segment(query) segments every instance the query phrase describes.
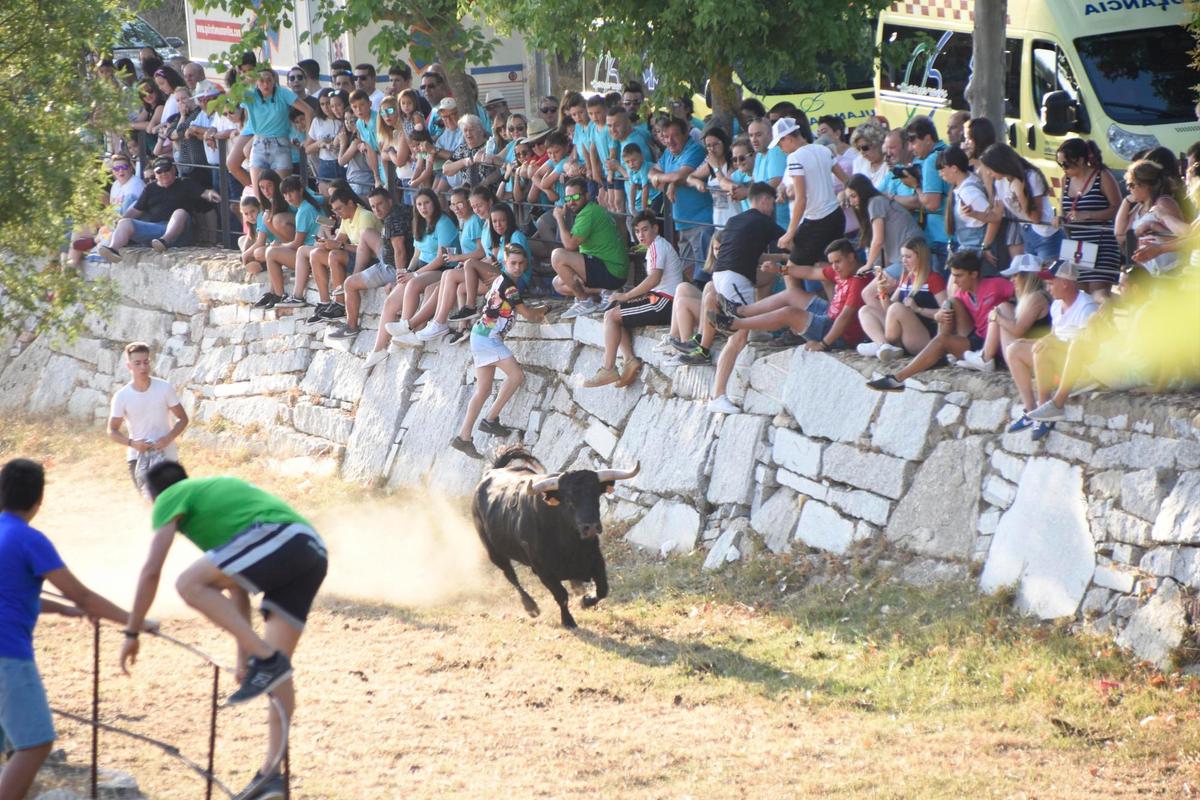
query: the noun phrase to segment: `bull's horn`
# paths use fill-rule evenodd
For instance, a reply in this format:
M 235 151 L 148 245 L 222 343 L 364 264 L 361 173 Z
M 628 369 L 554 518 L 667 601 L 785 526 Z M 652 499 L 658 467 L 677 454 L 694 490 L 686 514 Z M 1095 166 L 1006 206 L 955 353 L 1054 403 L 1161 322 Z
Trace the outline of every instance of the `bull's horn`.
M 640 472 L 640 462 L 637 462 L 631 470 L 608 469 L 598 471 L 597 475 L 599 482 L 603 483 L 633 478 Z
M 541 479 L 531 484 L 531 491 L 544 493 L 557 490 L 559 486 L 559 475 L 553 475 Z

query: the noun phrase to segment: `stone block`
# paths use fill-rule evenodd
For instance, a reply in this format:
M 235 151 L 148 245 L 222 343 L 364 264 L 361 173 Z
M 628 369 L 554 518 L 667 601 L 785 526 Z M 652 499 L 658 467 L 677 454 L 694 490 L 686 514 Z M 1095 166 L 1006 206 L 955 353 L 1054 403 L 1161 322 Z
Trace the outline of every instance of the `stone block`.
M 1157 667 L 1164 670 L 1174 668 L 1173 657 L 1187 632 L 1187 615 L 1184 596 L 1177 585 L 1168 579 L 1146 604 L 1133 613 L 1123 631 L 1115 639 L 1119 645 L 1130 650 L 1140 659 L 1151 662 Z
M 995 432 L 1009 419 L 1009 401 L 1005 398 L 992 400 L 976 400 L 967 407 L 965 421 L 968 428 L 973 431 Z
M 142 259 L 135 264 L 124 263 L 121 268 L 113 271 L 112 276 L 125 297 L 134 298 L 143 306 L 188 315 L 198 312 L 201 299 L 197 291 L 205 280 L 204 270 L 197 265 L 183 259 L 171 258 L 166 265 Z
M 12 410 L 25 410 L 32 391 L 38 385 L 52 355 L 42 337 L 29 344 L 20 354 L 8 361 L 0 375 L 0 408 Z
M 784 405 L 804 433 L 810 436 L 832 439 L 841 442 L 855 442 L 866 432 L 877 407 L 881 401 L 881 395 L 867 388 L 862 374 L 833 357 L 799 348 L 793 353 L 791 366 L 784 389 Z
M 530 415 L 540 404 L 544 398 L 546 386 L 546 378 L 526 370 L 524 382 L 501 412 L 500 419 L 501 423 L 512 428 L 521 429 L 525 428 Z M 497 370 L 496 376 L 495 391 L 499 391 L 502 385 L 503 374 Z
M 144 341 L 155 347 L 169 337 L 171 324 L 174 320 L 174 315 L 155 310 L 124 305 L 117 305 L 107 316 L 89 315 L 85 320 L 85 326 L 100 338 L 121 342 Z
M 242 381 L 261 376 L 306 371 L 313 359 L 313 351 L 305 349 L 294 349 L 281 352 L 250 354 L 234 368 L 231 378 L 235 381 Z
M 830 479 L 875 492 L 894 499 L 898 498 L 904 493 L 911 464 L 901 459 L 883 454 L 865 452 L 844 444 L 832 444 L 823 454 L 822 475 Z
M 994 534 L 998 526 L 1001 515 L 1001 510 L 994 508 L 990 508 L 980 514 L 977 528 L 982 535 L 990 535 Z
M 353 481 L 371 481 L 383 476 L 389 450 L 407 408 L 415 372 L 416 353 L 409 352 L 404 354 L 392 354 L 381 364 L 375 367 L 367 380 L 353 420 L 353 426 L 346 442 L 346 452 L 341 465 L 342 478 Z
M 871 442 L 874 447 L 888 454 L 910 460 L 918 459 L 924 454 L 932 425 L 934 409 L 941 401 L 940 395 L 912 391 L 887 394 L 874 426 Z
M 339 410 L 312 405 L 308 403 L 298 403 L 292 410 L 292 421 L 295 428 L 304 433 L 324 438 L 339 444 L 346 444 L 354 424 L 351 416 Z
M 1025 465 L 1025 460 L 998 449 L 992 452 L 990 461 L 993 468 L 1007 481 L 1016 484 L 1019 480 Z
M 1146 546 L 1152 544 L 1151 524 L 1120 510 L 1111 509 L 1097 519 L 1097 523 L 1106 538 L 1114 541 L 1139 546 Z
M 901 499 L 885 530 L 888 540 L 907 550 L 936 558 L 966 559 L 970 556 L 977 525 L 983 528 L 975 498 L 979 495 L 984 465 L 981 436 L 940 442 L 920 467 L 911 486 Z M 994 525 L 985 534 L 995 530 Z
M 576 343 L 571 340 L 548 340 L 527 339 L 523 340 L 512 340 L 508 344 L 520 364 L 529 367 L 538 367 L 558 372 L 569 373 L 574 360 L 574 355 L 577 349 Z M 584 377 L 591 377 L 591 372 Z
M 614 428 L 621 428 L 643 396 L 632 388 L 617 388 L 612 385 L 595 388 L 583 388 L 581 383 L 593 375 L 602 364 L 603 356 L 601 352 L 591 348 L 584 348 L 579 354 L 576 360 L 575 373 L 570 379 L 570 398 L 589 413 Z M 576 322 L 577 329 L 582 318 Z
M 287 421 L 289 410 L 287 406 L 272 398 L 264 397 L 237 397 L 214 401 L 205 401 L 204 406 L 212 404 L 212 413 L 244 427 L 254 427 L 268 431 L 280 423 Z
M 720 535 L 709 551 L 703 564 L 703 570 L 716 570 L 731 562 L 739 560 L 742 555 L 739 546 L 744 533 L 744 527 L 731 524 Z M 737 522 L 745 520 L 734 520 Z
M 569 321 L 550 323 L 534 323 L 518 319 L 513 325 L 506 338 L 513 339 L 564 339 L 569 340 L 574 338 L 574 324 Z
M 715 504 L 726 503 L 750 504 L 755 483 L 754 474 L 756 448 L 765 435 L 767 422 L 765 418 L 744 414 L 736 414 L 725 417 L 716 446 L 715 459 L 707 492 L 708 501 Z
M 845 553 L 852 543 L 860 539 L 859 530 L 853 521 L 845 518 L 830 506 L 818 501 L 812 500 L 804 504 L 796 529 L 795 538 L 806 545 L 840 555 Z
M 1095 570 L 1094 544 L 1087 525 L 1081 469 L 1058 459 L 1037 457 L 1027 463 L 1012 504 L 1001 518 L 980 579 L 980 587 L 987 593 L 1017 583 L 1017 604 L 1020 609 L 1044 619 L 1075 615 Z
M 772 453 L 773 462 L 798 474 L 816 479 L 821 473 L 821 458 L 824 447 L 822 443 L 790 430 L 781 428 L 775 430 L 775 437 Z
M 1170 477 L 1166 470 L 1147 469 L 1127 473 L 1121 478 L 1120 493 L 1121 507 L 1142 519 L 1153 522 L 1159 514 L 1164 500 L 1168 495 L 1171 485 Z
M 1200 471 L 1189 471 L 1181 474 L 1177 482 L 1161 506 L 1153 525 L 1151 537 L 1154 541 L 1187 544 L 1200 544 Z
M 953 405 L 961 407 L 965 407 L 969 405 L 971 401 L 971 397 L 969 393 L 961 391 L 952 391 L 945 395 L 946 402 Z
M 109 398 L 106 394 L 89 387 L 79 387 L 74 390 L 69 399 L 66 408 L 67 414 L 72 417 L 81 419 L 90 420 L 96 416 L 96 412 L 101 411 L 106 417 L 109 405 Z
M 936 415 L 936 419 L 939 425 L 943 427 L 949 427 L 957 423 L 962 416 L 962 410 L 959 406 L 948 403 L 940 409 Z
M 581 316 L 574 319 L 573 337 L 574 341 L 603 351 L 605 344 L 603 326 L 603 320 L 599 317 L 589 317 Z
M 1125 442 L 1097 449 L 1091 462 L 1092 467 L 1100 469 L 1110 468 L 1137 469 L 1163 468 L 1169 469 L 1175 466 L 1179 440 L 1136 433 Z
M 1016 486 L 995 475 L 989 475 L 983 486 L 982 493 L 982 498 L 987 502 L 1002 509 L 1007 509 L 1012 503 L 1016 493 Z
M 1106 499 L 1118 497 L 1121 492 L 1122 483 L 1124 479 L 1124 473 L 1118 470 L 1108 470 L 1094 474 L 1088 484 L 1090 493 L 1097 497 Z
M 938 584 L 965 580 L 968 576 L 966 565 L 934 559 L 918 559 L 903 566 L 900 571 L 898 577 L 901 582 L 918 587 L 930 587 Z
M 585 425 L 566 415 L 556 412 L 551 412 L 545 417 L 537 443 L 533 448 L 534 455 L 550 471 L 557 471 L 566 467 L 584 445 Z
M 1092 580 L 1093 584 L 1123 594 L 1129 594 L 1133 589 L 1137 576 L 1114 565 L 1102 564 L 1096 567 Z
M 1080 613 L 1086 618 L 1093 618 L 1102 614 L 1107 610 L 1112 598 L 1112 592 L 1107 589 L 1100 587 L 1094 587 L 1088 590 L 1081 604 Z
M 55 351 L 92 365 L 98 364 L 100 353 L 103 348 L 102 340 L 80 336 L 71 341 L 66 339 L 54 343 L 52 347 Z
M 1194 589 L 1200 589 L 1200 549 L 1185 547 L 1178 549 L 1172 562 L 1170 576 L 1180 583 Z
M 755 510 L 750 519 L 751 527 L 761 535 L 767 548 L 776 553 L 783 553 L 790 550 L 791 538 L 798 522 L 801 508 L 797 493 L 786 487 L 780 487 Z
M 834 489 L 830 489 L 826 500 L 841 511 L 852 518 L 865 521 L 877 526 L 886 526 L 893 505 L 887 499 L 863 490 L 852 490 L 846 491 Z
M 764 355 L 754 360 L 751 366 L 748 379 L 750 388 L 775 402 L 782 408 L 785 394 L 792 354 L 788 352 L 777 352 L 768 355 Z
M 783 410 L 782 402 L 760 392 L 752 388 L 748 388 L 743 399 L 743 409 L 746 413 L 757 414 L 772 417 Z
M 410 402 L 401 423 L 404 432 L 388 480 L 388 486 L 392 488 L 400 486 L 415 487 L 427 485 L 434 462 L 441 453 L 450 450 L 448 444 L 452 436 L 457 434 L 472 388 L 464 385 L 446 386 L 435 383 L 426 383 L 422 389 L 419 402 Z M 476 448 L 485 445 L 485 439 L 477 437 Z M 464 455 L 456 451 L 450 451 L 457 455 Z
M 1096 448 L 1090 442 L 1063 434 L 1056 430 L 1052 430 L 1045 441 L 1047 453 L 1067 460 L 1087 464 Z
M 784 469 L 779 469 L 776 474 L 776 479 L 781 485 L 794 489 L 800 496 L 819 500 L 825 500 L 830 489 L 822 484 L 815 482 Z
M 707 413 L 702 405 L 675 398 L 667 399 L 652 395 L 641 398 L 624 428 L 613 457 L 613 463 L 622 465 L 640 462 L 643 471 L 639 477 L 639 489 L 658 494 L 680 494 L 699 497 L 705 462 L 716 432 L 717 422 L 714 416 Z M 752 464 L 746 470 L 752 475 Z
M 611 429 L 598 420 L 593 419 L 584 434 L 584 440 L 602 459 L 610 460 L 618 441 L 617 434 Z
M 83 373 L 83 365 L 75 359 L 61 355 L 52 355 L 38 376 L 37 381 L 26 407 L 29 412 L 36 414 L 64 408 L 74 393 L 77 382 Z
M 659 501 L 626 534 L 626 540 L 642 548 L 664 555 L 671 553 L 687 554 L 694 550 L 698 541 L 701 525 L 701 516 L 690 504 L 674 501 Z
M 367 375 L 362 366 L 362 360 L 352 355 L 334 350 L 321 350 L 313 355 L 300 386 L 302 392 L 323 397 L 354 402 L 361 398 Z

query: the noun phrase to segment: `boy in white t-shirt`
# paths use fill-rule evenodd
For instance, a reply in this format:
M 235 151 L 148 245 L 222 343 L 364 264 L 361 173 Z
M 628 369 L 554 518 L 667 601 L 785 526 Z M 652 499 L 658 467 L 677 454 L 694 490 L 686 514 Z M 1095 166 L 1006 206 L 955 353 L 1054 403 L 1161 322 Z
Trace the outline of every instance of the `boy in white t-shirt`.
M 646 248 L 646 278 L 627 292 L 618 292 L 612 295 L 611 303 L 604 316 L 605 353 L 603 363 L 594 376 L 583 383 L 584 388 L 593 388 L 613 384 L 621 388 L 628 386 L 635 380 L 644 363 L 634 355 L 630 329 L 643 326 L 670 325 L 673 301 L 677 286 L 684 280 L 682 259 L 671 243 L 661 236 L 659 221 L 653 210 L 645 208 L 633 218 L 633 230 L 639 244 Z M 615 368 L 618 346 L 623 356 L 623 369 L 619 374 Z
M 187 426 L 189 419 L 172 386 L 166 381 L 151 376 L 151 354 L 149 346 L 143 342 L 133 342 L 125 347 L 126 365 L 131 375 L 131 381 L 115 393 L 112 400 L 108 428 L 108 438 L 127 448 L 127 461 L 131 477 L 137 489 L 145 495 L 144 476 L 151 466 L 163 460 L 178 461 L 177 447 L 174 442 Z M 121 430 L 128 423 L 128 434 Z M 171 423 L 172 414 L 176 422 Z

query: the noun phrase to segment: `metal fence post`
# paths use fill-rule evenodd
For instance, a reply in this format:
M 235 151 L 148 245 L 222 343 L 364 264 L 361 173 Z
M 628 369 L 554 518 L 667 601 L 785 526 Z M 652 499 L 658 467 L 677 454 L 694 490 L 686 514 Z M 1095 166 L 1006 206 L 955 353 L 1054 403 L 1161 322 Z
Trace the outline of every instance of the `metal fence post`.
M 99 678 L 100 656 L 100 619 L 93 619 L 93 671 L 92 722 L 90 780 L 90 797 L 95 800 L 98 796 L 99 707 Z
M 210 729 L 207 765 L 206 790 L 205 796 L 206 800 L 212 800 L 215 763 L 215 746 L 216 742 L 220 668 L 213 664 L 213 680 L 210 715 Z

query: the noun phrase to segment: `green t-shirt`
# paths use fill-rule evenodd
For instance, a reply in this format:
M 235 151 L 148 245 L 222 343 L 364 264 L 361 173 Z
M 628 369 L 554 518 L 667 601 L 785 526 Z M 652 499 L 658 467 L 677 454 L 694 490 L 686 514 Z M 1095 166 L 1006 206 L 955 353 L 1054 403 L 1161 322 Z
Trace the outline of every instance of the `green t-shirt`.
M 577 214 L 571 229 L 572 236 L 581 239 L 580 251 L 584 254 L 596 257 L 603 261 L 612 276 L 619 279 L 626 279 L 629 269 L 628 255 L 623 241 L 609 212 L 594 202 L 588 202 Z
M 157 530 L 179 516 L 178 529 L 200 549 L 206 552 L 225 544 L 256 523 L 296 523 L 311 527 L 310 523 L 280 499 L 240 479 L 229 477 L 189 478 L 172 485 L 156 498 L 152 512 L 152 526 Z

